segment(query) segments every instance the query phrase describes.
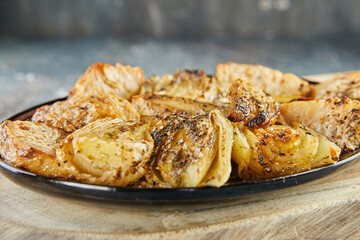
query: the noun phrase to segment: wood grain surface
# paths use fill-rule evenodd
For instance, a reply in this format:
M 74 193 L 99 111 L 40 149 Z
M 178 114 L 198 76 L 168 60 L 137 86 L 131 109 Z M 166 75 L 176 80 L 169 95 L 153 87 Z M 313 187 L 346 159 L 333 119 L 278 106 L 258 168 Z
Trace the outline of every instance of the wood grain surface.
M 290 188 L 244 197 L 232 200 L 181 204 L 131 204 L 84 200 L 54 197 L 36 193 L 14 184 L 0 174 L 0 239 L 175 239 L 317 239 L 360 239 L 360 232 L 357 228 L 360 224 L 360 162 L 317 180 Z

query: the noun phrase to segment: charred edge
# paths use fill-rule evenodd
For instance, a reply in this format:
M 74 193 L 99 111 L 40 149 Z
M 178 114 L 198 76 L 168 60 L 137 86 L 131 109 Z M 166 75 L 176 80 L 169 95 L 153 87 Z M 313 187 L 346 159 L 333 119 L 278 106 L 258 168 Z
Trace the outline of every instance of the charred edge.
M 266 111 L 259 111 L 258 115 L 253 119 L 246 123 L 245 122 L 245 126 L 247 126 L 251 128 L 256 128 L 262 126 L 264 126 L 266 122 L 267 118 L 267 114 L 268 115 Z

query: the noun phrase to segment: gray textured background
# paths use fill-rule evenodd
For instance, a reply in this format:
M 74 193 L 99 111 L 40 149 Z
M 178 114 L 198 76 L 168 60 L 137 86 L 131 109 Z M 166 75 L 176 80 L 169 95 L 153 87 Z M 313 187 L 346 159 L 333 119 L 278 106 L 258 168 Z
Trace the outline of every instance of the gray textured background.
M 228 0 L 220 1 L 163 0 L 159 1 L 123 0 L 99 0 L 87 1 L 83 0 L 63 1 L 47 0 L 5 0 L 0 2 L 0 121 L 25 108 L 56 98 L 66 96 L 67 92 L 90 64 L 96 61 L 113 63 L 117 62 L 140 66 L 148 77 L 152 73 L 162 74 L 180 68 L 202 68 L 211 73 L 215 71 L 215 67 L 218 62 L 232 61 L 246 63 L 257 63 L 300 75 L 360 69 L 360 1 L 350 0 L 341 1 L 337 0 L 246 0 L 240 1 Z
M 347 34 L 358 34 L 360 30 L 360 1 L 356 0 L 221 0 L 94 0 L 2 0 L 0 4 L 0 33 L 21 36 L 51 36 L 55 37 L 74 36 L 104 36 L 121 37 L 126 36 L 177 37 L 209 37 L 229 35 L 241 37 L 262 37 L 271 38 L 275 36 L 286 37 L 294 37 L 304 39 L 315 37 L 322 37 L 337 36 Z

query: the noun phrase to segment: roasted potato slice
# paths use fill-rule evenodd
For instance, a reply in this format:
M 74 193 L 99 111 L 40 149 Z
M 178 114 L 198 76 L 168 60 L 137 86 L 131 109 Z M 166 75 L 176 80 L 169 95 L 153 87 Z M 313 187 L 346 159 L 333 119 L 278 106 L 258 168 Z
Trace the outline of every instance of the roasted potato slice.
M 233 146 L 232 158 L 238 165 L 238 173 L 240 178 L 244 180 L 251 180 L 268 179 L 292 174 L 335 163 L 339 158 L 341 150 L 338 146 L 312 130 L 301 126 L 292 127 L 279 125 L 274 125 L 265 129 L 257 129 L 243 128 L 235 131 L 235 140 Z
M 294 75 L 290 73 L 283 73 L 278 70 L 273 69 L 259 65 L 254 65 L 231 63 L 221 63 L 216 66 L 217 71 L 215 75 L 218 83 L 217 85 L 221 87 L 222 91 L 228 92 L 229 89 L 233 82 L 239 78 L 245 78 L 262 90 L 266 93 L 275 96 L 300 96 L 304 97 L 310 94 L 311 89 L 309 83 Z
M 263 127 L 273 124 L 277 119 L 280 112 L 280 106 L 271 96 L 267 96 L 265 93 L 250 82 L 244 79 L 238 78 L 233 84 L 230 89 L 229 97 L 231 101 L 232 111 L 229 117 L 230 120 L 236 122 L 243 122 L 245 126 L 254 128 Z
M 149 124 L 143 123 L 136 121 L 125 122 L 120 119 L 115 119 L 105 118 L 94 122 L 74 132 L 61 142 L 61 146 L 56 153 L 60 163 L 65 164 L 69 162 L 76 167 L 79 171 L 90 175 L 89 179 L 78 179 L 81 181 L 102 184 L 107 184 L 121 186 L 126 186 L 134 183 L 140 179 L 145 173 L 145 164 L 149 161 L 154 146 L 154 142 L 150 134 L 149 128 Z
M 93 63 L 87 70 L 79 79 L 73 88 L 69 93 L 69 98 L 76 96 L 91 95 L 95 95 L 101 93 L 113 93 L 119 97 L 130 100 L 132 96 L 139 93 L 142 86 L 145 82 L 144 75 L 143 71 L 138 67 L 125 66 L 119 63 L 114 66 L 109 64 L 101 63 Z
M 231 170 L 231 150 L 233 131 L 230 122 L 217 110 L 210 112 L 209 116 L 200 115 L 196 116 L 178 115 L 171 116 L 161 121 L 152 134 L 155 141 L 156 148 L 152 156 L 152 163 L 150 171 L 147 177 L 148 182 L 151 186 L 160 187 L 176 187 L 219 186 L 223 185 L 229 178 Z
M 113 118 L 119 118 L 125 121 L 139 119 L 139 114 L 132 104 L 126 100 L 119 97 L 111 93 L 106 94 L 102 93 L 97 95 L 75 96 L 64 101 L 59 101 L 51 105 L 46 105 L 38 108 L 32 118 L 32 121 L 44 123 L 49 126 L 59 128 L 71 133 L 76 130 L 83 127 L 88 124 L 97 120 L 108 117 Z
M 225 115 L 223 116 L 229 116 L 231 109 L 230 104 L 221 104 L 216 105 L 214 104 L 201 102 L 187 98 L 178 97 L 174 97 L 163 95 L 148 94 L 146 95 L 137 95 L 132 98 L 132 103 L 141 115 L 161 117 L 165 117 L 174 114 L 181 113 L 185 113 L 191 115 L 204 115 L 209 113 L 210 111 L 218 109 Z
M 68 169 L 60 167 L 56 159 L 56 148 L 58 148 L 61 140 L 63 140 L 66 136 L 65 132 L 61 130 L 49 127 L 44 124 L 27 121 L 11 121 L 9 120 L 4 122 L 0 126 L 0 142 L 1 146 L 0 150 L 0 154 L 3 159 L 13 165 L 30 171 L 31 172 L 49 177 L 54 177 L 71 178 L 72 173 L 69 173 Z

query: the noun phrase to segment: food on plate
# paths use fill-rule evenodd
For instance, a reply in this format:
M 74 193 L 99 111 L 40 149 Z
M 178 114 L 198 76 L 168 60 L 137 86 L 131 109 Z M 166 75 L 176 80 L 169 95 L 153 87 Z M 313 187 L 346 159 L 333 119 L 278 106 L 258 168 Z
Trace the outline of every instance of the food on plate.
M 310 92 L 310 87 L 309 83 L 294 75 L 290 73 L 283 73 L 278 70 L 273 69 L 259 65 L 254 65 L 231 63 L 222 63 L 217 65 L 216 70 L 217 70 L 215 76 L 222 88 L 225 88 L 225 92 L 230 87 L 233 82 L 239 78 L 245 78 L 252 83 L 258 87 L 266 93 L 275 97 L 280 96 L 307 96 Z
M 231 155 L 233 140 L 233 127 L 229 121 L 218 111 L 214 111 L 210 113 L 211 120 L 216 124 L 217 139 L 216 137 L 217 148 L 216 150 L 217 152 L 215 158 L 208 172 L 203 180 L 203 184 L 207 186 L 211 186 L 218 187 L 224 185 L 229 178 L 231 173 Z
M 145 164 L 149 161 L 154 145 L 154 141 L 150 134 L 149 128 L 149 124 L 138 121 L 125 121 L 118 119 L 104 118 L 89 124 L 83 128 L 76 131 L 64 139 L 57 150 L 56 154 L 60 164 L 66 166 L 73 165 L 76 170 L 90 176 L 86 177 L 82 176 L 79 181 L 101 184 L 109 184 L 117 186 L 126 186 L 134 183 L 144 176 L 145 172 Z
M 355 100 L 360 100 L 360 72 L 349 72 L 347 73 L 337 74 L 332 78 L 328 80 L 313 86 L 312 95 L 314 97 L 317 99 L 326 99 L 338 97 L 339 98 L 346 97 Z
M 243 122 L 247 126 L 256 128 L 260 127 L 264 127 L 268 125 L 272 125 L 277 119 L 280 112 L 279 109 L 280 105 L 270 96 L 267 96 L 265 93 L 250 82 L 244 79 L 238 78 L 233 84 L 230 88 L 229 97 L 231 101 L 232 111 L 230 115 L 229 114 L 229 119 L 235 122 Z
M 203 70 L 192 70 L 185 69 L 177 71 L 173 74 L 168 73 L 161 77 L 154 75 L 149 78 L 144 85 L 141 91 L 141 94 L 154 94 L 171 96 L 176 97 L 183 97 L 206 102 L 211 102 L 218 97 L 218 92 L 216 83 L 214 82 L 214 78 L 210 76 L 207 76 Z
M 216 104 L 200 102 L 192 99 L 180 97 L 173 97 L 165 95 L 146 94 L 144 95 L 137 95 L 132 98 L 132 103 L 141 115 L 162 117 L 170 115 L 177 113 L 186 113 L 192 115 L 204 115 L 208 113 L 213 110 L 218 110 L 222 112 L 225 116 L 229 116 L 231 109 L 231 105 L 228 103 L 220 103 Z
M 13 165 L 43 176 L 93 184 L 149 188 L 218 187 L 234 182 L 230 177 L 236 176 L 236 182 L 255 181 L 287 176 L 336 163 L 341 157 L 342 152 L 354 151 L 359 148 L 360 102 L 350 97 L 357 98 L 352 86 L 357 84 L 358 74 L 337 75 L 333 80 L 336 91 L 325 85 L 312 85 L 294 75 L 262 66 L 230 63 L 218 64 L 216 75 L 208 75 L 202 70 L 178 70 L 173 74 L 166 74 L 161 77 L 154 75 L 145 82 L 143 71 L 138 67 L 125 66 L 118 63 L 114 66 L 96 62 L 79 79 L 65 100 L 38 108 L 30 121 L 5 121 L 0 126 L 0 154 L 2 159 Z M 334 94 L 351 98 L 312 99 L 330 97 Z
M 335 163 L 339 158 L 341 150 L 337 145 L 330 141 L 325 137 L 308 128 L 298 125 L 293 127 L 282 125 L 273 125 L 267 128 L 261 128 L 257 129 L 251 128 L 235 128 L 234 141 L 232 155 L 233 160 L 238 164 L 238 173 L 240 178 L 246 180 L 253 180 L 266 179 L 284 176 L 313 169 L 320 166 L 324 166 Z
M 111 93 L 102 93 L 95 95 L 87 95 L 75 96 L 64 101 L 58 101 L 51 105 L 46 105 L 38 108 L 32 118 L 32 121 L 44 123 L 49 126 L 61 129 L 67 132 L 72 132 L 83 127 L 88 124 L 97 120 L 108 117 L 113 118 L 117 118 L 125 120 L 132 120 L 139 119 L 139 114 L 133 105 L 129 102 Z
M 109 64 L 101 63 L 95 63 L 90 66 L 84 74 L 80 77 L 78 81 L 69 93 L 69 99 L 75 96 L 88 95 L 95 95 L 101 93 L 113 93 L 119 97 L 130 100 L 132 96 L 138 93 L 145 82 L 143 70 L 138 67 L 125 66 L 119 63 L 114 66 Z
M 163 187 L 184 187 L 213 186 L 218 187 L 226 183 L 230 176 L 231 170 L 231 150 L 233 134 L 233 128 L 230 122 L 217 109 L 208 115 L 197 115 L 191 116 L 179 114 L 170 116 L 159 122 L 152 133 L 156 146 L 152 157 L 150 169 L 147 178 L 148 183 L 152 186 Z
M 61 130 L 46 126 L 45 124 L 28 121 L 5 121 L 0 126 L 0 142 L 1 146 L 0 150 L 0 154 L 7 162 L 30 171 L 34 173 L 51 177 L 57 177 L 68 178 L 69 175 L 68 170 L 59 166 L 56 157 L 56 150 L 59 146 L 60 142 L 66 137 L 66 133 Z
M 346 98 L 341 99 L 336 98 L 326 100 L 296 101 L 282 104 L 281 114 L 284 118 L 286 122 L 299 122 L 319 133 L 322 134 L 335 143 L 344 150 L 350 151 L 358 148 L 360 144 L 360 102 Z

